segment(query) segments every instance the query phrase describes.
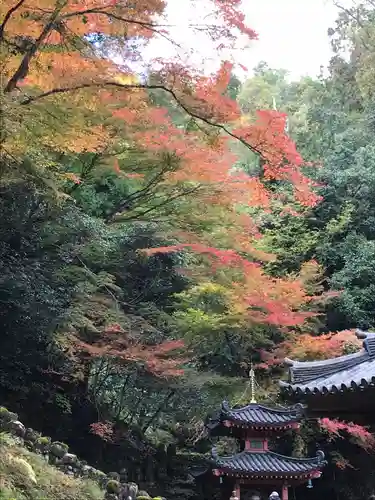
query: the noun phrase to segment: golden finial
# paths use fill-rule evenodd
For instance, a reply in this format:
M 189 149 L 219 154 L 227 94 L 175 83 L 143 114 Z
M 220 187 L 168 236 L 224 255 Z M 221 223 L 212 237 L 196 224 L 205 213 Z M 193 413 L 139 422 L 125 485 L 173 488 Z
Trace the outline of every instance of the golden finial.
M 249 372 L 250 382 L 251 399 L 250 401 L 251 403 L 255 403 L 257 402 L 255 398 L 255 372 L 253 368 L 253 364 L 251 362 L 251 367 Z

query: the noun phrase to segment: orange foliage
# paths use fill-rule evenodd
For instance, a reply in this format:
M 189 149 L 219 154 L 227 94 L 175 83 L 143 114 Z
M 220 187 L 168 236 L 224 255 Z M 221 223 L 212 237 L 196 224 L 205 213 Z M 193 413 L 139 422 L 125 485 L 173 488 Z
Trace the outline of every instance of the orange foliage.
M 108 326 L 98 337 L 89 343 L 77 338 L 73 338 L 74 344 L 80 353 L 85 353 L 90 357 L 110 357 L 115 359 L 119 362 L 130 363 L 141 363 L 147 371 L 152 374 L 159 377 L 175 377 L 183 374 L 181 366 L 186 360 L 177 353 L 185 346 L 182 340 L 171 341 L 166 341 L 154 346 L 145 346 L 131 338 L 123 329 L 119 324 L 113 324 Z
M 237 157 L 230 151 L 231 140 L 239 141 L 261 157 L 265 180 L 287 181 L 293 185 L 296 200 L 303 206 L 312 207 L 319 199 L 313 192 L 313 185 L 302 173 L 303 162 L 293 142 L 285 131 L 285 115 L 272 111 L 259 111 L 254 122 L 244 123 L 238 105 L 225 94 L 233 66 L 225 61 L 215 75 L 206 76 L 178 60 L 169 61 L 158 59 L 157 84 L 141 82 L 131 69 L 131 62 L 141 59 L 143 43 L 156 36 L 170 37 L 169 31 L 156 20 L 165 12 L 165 2 L 161 0 L 26 0 L 3 0 L 0 7 L 1 37 L 16 48 L 2 57 L 4 91 L 9 108 L 18 121 L 13 133 L 6 136 L 4 146 L 17 153 L 30 122 L 41 120 L 43 132 L 38 135 L 39 142 L 45 147 L 78 152 L 87 151 L 114 151 L 125 142 L 153 159 L 174 158 L 179 165 L 161 175 L 160 181 L 179 190 L 181 185 L 195 186 L 200 189 L 196 195 L 201 205 L 224 207 L 229 228 L 226 235 L 215 234 L 193 238 L 191 230 L 182 244 L 162 249 L 149 249 L 147 253 L 177 250 L 187 247 L 209 258 L 214 272 L 223 267 L 235 270 L 232 288 L 234 308 L 254 321 L 286 327 L 301 324 L 314 313 L 299 312 L 311 299 L 304 290 L 302 279 L 272 279 L 266 276 L 259 265 L 245 258 L 244 254 L 263 260 L 273 258 L 258 250 L 251 240 L 260 237 L 249 217 L 236 213 L 237 205 L 268 207 L 273 196 L 259 179 L 231 169 Z M 232 46 L 238 37 L 245 35 L 252 40 L 258 36 L 246 23 L 239 0 L 205 0 L 212 8 L 207 18 L 213 22 L 192 29 L 205 30 L 220 49 Z M 121 359 L 144 361 L 153 373 L 177 374 L 176 360 L 161 358 L 160 347 L 149 348 L 128 344 L 123 339 L 118 346 L 109 333 L 103 341 L 89 345 L 79 341 L 80 347 L 92 355 L 110 354 Z M 153 106 L 148 93 L 149 89 L 165 92 L 196 125 L 188 130 L 175 125 L 166 110 Z M 55 121 L 53 128 L 42 123 L 43 103 L 50 119 L 50 107 L 56 106 L 64 111 Z M 127 176 L 137 180 L 142 188 L 147 181 L 136 171 Z M 121 55 L 122 64 L 115 64 L 109 54 Z M 229 249 L 215 249 L 215 238 L 226 245 Z M 102 41 L 96 45 L 89 41 L 99 35 Z M 119 162 L 115 159 L 114 168 L 120 174 Z M 139 49 L 132 42 L 139 41 Z
M 341 421 L 335 419 L 323 418 L 318 421 L 321 428 L 325 430 L 328 434 L 331 439 L 342 438 L 342 433 L 348 434 L 354 441 L 358 445 L 368 451 L 375 449 L 375 438 L 373 434 L 366 428 L 360 425 L 349 422 L 349 423 Z
M 79 103 L 75 102 L 85 120 L 80 119 L 80 133 L 74 129 L 76 152 L 117 145 L 119 138 L 114 131 L 118 126 L 110 121 L 111 116 L 122 122 L 126 136 L 151 154 L 173 153 L 181 160 L 181 168 L 169 176 L 168 182 L 188 181 L 209 184 L 220 194 L 221 203 L 267 204 L 270 196 L 258 179 L 241 174 L 229 173 L 235 159 L 230 151 L 228 138 L 235 138 L 263 157 L 265 179 L 285 179 L 293 183 L 297 200 L 303 205 L 311 206 L 318 200 L 311 190 L 311 182 L 301 174 L 302 159 L 296 151 L 294 144 L 285 132 L 285 116 L 273 111 L 261 111 L 254 123 L 240 126 L 240 111 L 238 105 L 225 94 L 232 68 L 232 63 L 223 62 L 217 74 L 207 77 L 177 61 L 158 61 L 160 83 L 153 85 L 139 82 L 126 62 L 141 58 L 142 52 L 129 42 L 135 37 L 142 41 L 157 36 L 170 36 L 164 25 L 158 23 L 155 16 L 164 14 L 165 4 L 162 0 L 138 0 L 130 4 L 121 0 L 19 0 L 4 0 L 0 6 L 1 37 L 20 48 L 2 57 L 4 90 L 6 94 L 16 94 L 18 99 L 11 98 L 12 105 L 25 106 L 27 112 L 42 100 L 67 103 L 78 96 Z M 191 28 L 200 31 L 205 30 L 214 41 L 231 45 L 241 34 L 255 40 L 258 36 L 245 23 L 240 0 L 206 0 L 206 7 L 211 9 L 207 17 L 212 23 Z M 222 134 L 214 139 L 208 138 L 206 130 L 187 132 L 174 126 L 164 110 L 150 106 L 146 88 L 162 89 L 176 100 L 183 110 L 205 127 L 210 126 L 218 129 Z M 99 34 L 106 37 L 102 43 L 109 51 L 98 50 L 84 38 Z M 102 122 L 106 121 L 106 131 L 93 128 L 90 112 L 102 115 Z M 45 130 L 44 145 L 51 147 L 58 132 Z M 107 52 L 120 53 L 124 62 L 121 66 L 114 63 Z M 26 38 L 32 43 L 24 47 L 20 41 Z M 69 140 L 68 150 L 75 150 Z M 71 120 L 78 120 L 73 113 Z
M 146 27 L 152 24 L 154 14 L 163 13 L 166 3 L 162 0 L 138 0 L 133 4 L 120 0 L 30 0 L 22 2 L 4 0 L 1 5 L 0 15 L 2 19 L 10 9 L 20 4 L 14 15 L 11 16 L 6 26 L 7 33 L 14 35 L 20 34 L 21 29 L 25 36 L 37 38 L 52 14 L 58 10 L 58 20 L 63 21 L 68 31 L 82 37 L 91 33 L 99 33 L 103 32 L 109 35 L 124 35 L 124 23 L 129 30 L 128 34 L 148 37 L 152 35 L 152 31 Z M 48 39 L 49 43 L 60 43 L 60 38 L 55 33 L 62 35 L 59 31 L 60 26 L 56 23 L 45 37 L 54 36 L 54 41 Z M 130 22 L 136 16 L 137 23 Z M 119 18 L 130 19 L 129 23 Z
M 255 149 L 261 152 L 262 157 L 266 163 L 263 166 L 265 180 L 289 180 L 293 185 L 296 200 L 306 206 L 313 206 L 321 199 L 310 189 L 313 185 L 312 181 L 304 176 L 301 172 L 301 166 L 304 164 L 302 158 L 296 149 L 295 144 L 285 132 L 286 118 L 285 114 L 274 111 L 263 111 L 257 111 L 257 120 L 253 123 L 235 130 L 234 133 L 240 137 L 247 143 L 254 144 Z
M 105 441 L 110 442 L 112 441 L 114 432 L 113 423 L 109 422 L 110 421 L 107 421 L 103 422 L 97 422 L 90 424 L 90 432 L 98 436 Z
M 284 346 L 288 356 L 294 359 L 305 360 L 312 360 L 327 359 L 344 354 L 344 349 L 348 344 L 359 347 L 361 345 L 361 341 L 356 338 L 354 330 L 343 330 L 343 331 L 325 334 L 326 335 L 315 336 L 307 334 L 301 335 L 295 335 L 292 340 L 288 341 Z
M 272 352 L 260 351 L 261 362 L 257 366 L 258 369 L 268 370 L 274 367 L 281 367 L 284 363 L 286 357 L 297 360 L 304 361 L 314 361 L 338 357 L 345 354 L 347 348 L 355 349 L 359 349 L 361 345 L 361 341 L 356 336 L 354 330 L 345 330 L 338 332 L 332 332 L 322 335 L 301 334 L 296 332 L 289 332 L 288 339 L 277 346 Z M 298 325 L 296 323 L 290 326 Z
M 237 10 L 241 5 L 241 0 L 228 0 L 230 1 L 215 0 L 215 3 L 220 12 L 223 16 L 229 27 L 233 27 L 238 29 L 242 33 L 247 35 L 251 39 L 256 39 L 257 35 L 255 31 L 248 27 L 245 23 L 245 17 L 243 13 Z
M 300 310 L 302 306 L 311 301 L 312 297 L 308 296 L 301 281 L 289 279 L 272 279 L 264 273 L 260 265 L 249 261 L 233 250 L 220 250 L 200 244 L 180 244 L 171 246 L 145 249 L 144 252 L 148 255 L 178 251 L 186 248 L 198 253 L 206 255 L 211 262 L 214 271 L 222 267 L 235 269 L 240 271 L 240 281 L 232 283 L 233 308 L 237 313 L 246 314 L 253 322 L 271 324 L 281 327 L 286 327 L 300 325 L 304 323 L 306 319 L 316 315 L 312 312 L 304 312 Z

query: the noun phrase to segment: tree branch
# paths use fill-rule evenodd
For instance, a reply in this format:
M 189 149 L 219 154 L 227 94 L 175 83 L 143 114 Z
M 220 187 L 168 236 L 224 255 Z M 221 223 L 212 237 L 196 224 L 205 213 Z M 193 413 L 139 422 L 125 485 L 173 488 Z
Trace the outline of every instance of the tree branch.
M 48 22 L 43 29 L 42 32 L 34 44 L 32 44 L 25 54 L 19 66 L 13 75 L 9 80 L 4 89 L 4 93 L 9 93 L 13 91 L 17 86 L 18 82 L 27 76 L 29 69 L 29 65 L 31 60 L 35 55 L 38 50 L 54 26 L 58 16 L 61 11 L 66 4 L 67 0 L 58 2 L 55 10 L 52 14 Z
M 102 10 L 106 8 L 111 6 L 109 5 L 99 9 L 95 8 L 83 10 L 84 11 L 78 11 L 66 14 L 61 17 L 61 19 L 69 19 L 69 18 L 92 13 L 93 14 L 101 14 L 116 20 L 123 21 L 121 22 L 132 24 L 137 24 L 143 26 L 147 28 L 156 28 L 160 26 L 157 24 L 134 20 L 125 18 L 104 10 Z
M 120 397 L 119 398 L 117 393 L 117 397 L 115 418 L 119 420 L 121 413 L 123 409 L 123 405 L 125 397 L 125 391 L 127 387 L 128 383 L 130 379 L 133 374 L 131 371 L 126 377 L 122 385 L 120 393 Z
M 144 425 L 142 428 L 142 433 L 144 434 L 151 425 L 159 415 L 163 409 L 165 409 L 166 406 L 169 401 L 174 395 L 176 391 L 172 389 L 160 404 L 154 413 Z
M 129 222 L 133 220 L 136 220 L 166 205 L 179 198 L 192 194 L 197 191 L 203 186 L 199 185 L 191 189 L 180 192 L 173 196 L 168 197 L 167 199 L 162 202 L 147 209 L 140 213 L 124 218 L 123 218 L 118 222 Z M 109 223 L 113 221 L 113 216 L 112 219 L 105 221 Z
M 92 388 L 94 400 L 96 402 L 98 402 L 99 394 L 102 389 L 107 381 L 111 377 L 111 373 L 108 367 L 107 358 L 101 357 L 100 365 L 95 373 L 94 381 L 92 383 Z
M 84 181 L 94 168 L 96 164 L 99 159 L 99 154 L 95 152 L 91 158 L 91 161 L 87 163 L 81 162 L 83 165 L 82 171 L 80 177 L 80 181 Z M 69 189 L 69 193 L 71 194 L 78 189 L 81 185 L 80 183 L 74 183 L 72 187 Z
M 35 96 L 30 96 L 21 101 L 21 105 L 26 105 L 38 100 L 45 98 L 52 95 L 63 93 L 73 92 L 79 90 L 93 88 L 98 88 L 115 87 L 125 89 L 136 89 L 157 90 L 161 90 L 171 95 L 177 104 L 190 116 L 220 130 L 241 143 L 251 151 L 262 156 L 262 152 L 258 148 L 251 145 L 244 139 L 231 131 L 229 128 L 222 124 L 200 115 L 196 112 L 190 109 L 183 103 L 174 90 L 160 84 L 123 84 L 116 82 L 104 81 L 104 82 L 81 84 L 71 87 L 64 87 L 51 89 L 51 90 Z
M 94 8 L 81 11 L 72 12 L 62 16 L 62 19 L 67 19 L 78 16 L 88 14 L 101 14 L 106 16 L 110 19 L 120 21 L 129 24 L 133 24 L 138 25 L 155 33 L 161 36 L 173 44 L 181 48 L 179 44 L 157 29 L 160 28 L 171 27 L 171 25 L 163 25 L 137 20 L 124 18 L 111 12 L 106 11 L 102 10 L 112 6 L 108 4 L 100 9 Z
M 153 187 L 157 186 L 158 182 L 163 178 L 164 174 L 168 171 L 169 167 L 168 162 L 165 162 L 162 169 L 146 184 L 143 188 L 133 192 L 126 198 L 116 205 L 107 216 L 106 219 L 107 222 L 111 220 L 114 215 L 119 212 L 126 210 L 130 210 L 135 208 L 134 202 L 149 194 Z
M 5 15 L 3 21 L 0 26 L 0 40 L 2 40 L 4 35 L 5 27 L 7 23 L 11 17 L 14 12 L 20 8 L 25 1 L 26 0 L 19 0 L 17 4 L 10 9 L 9 10 Z

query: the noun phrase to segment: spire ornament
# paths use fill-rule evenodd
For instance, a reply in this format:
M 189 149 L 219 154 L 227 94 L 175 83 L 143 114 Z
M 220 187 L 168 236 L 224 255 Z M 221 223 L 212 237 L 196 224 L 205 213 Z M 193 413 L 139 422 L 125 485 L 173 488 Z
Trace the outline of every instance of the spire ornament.
M 251 395 L 250 403 L 257 403 L 255 396 L 255 372 L 253 368 L 253 364 L 251 362 L 251 367 L 249 372 L 250 382 L 250 397 Z

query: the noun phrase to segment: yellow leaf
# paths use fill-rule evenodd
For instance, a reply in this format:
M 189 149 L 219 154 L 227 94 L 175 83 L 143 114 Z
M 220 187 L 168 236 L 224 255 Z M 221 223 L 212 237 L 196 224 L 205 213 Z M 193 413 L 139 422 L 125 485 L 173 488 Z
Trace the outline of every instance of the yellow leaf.
M 115 76 L 114 80 L 118 83 L 125 85 L 132 85 L 137 84 L 139 83 L 139 79 L 134 75 L 131 74 L 127 75 L 122 74 Z

